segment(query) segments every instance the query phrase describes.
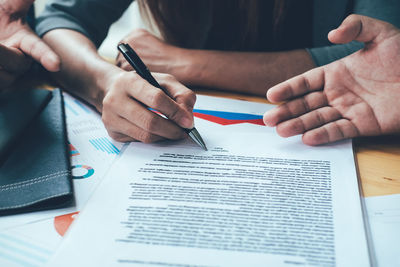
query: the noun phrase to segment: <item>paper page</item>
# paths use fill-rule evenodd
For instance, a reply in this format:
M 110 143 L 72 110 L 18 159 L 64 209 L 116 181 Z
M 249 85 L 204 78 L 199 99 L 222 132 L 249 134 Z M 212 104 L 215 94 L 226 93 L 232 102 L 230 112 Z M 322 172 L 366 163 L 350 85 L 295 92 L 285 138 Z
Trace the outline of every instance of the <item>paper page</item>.
M 197 95 L 197 99 L 195 107 L 196 110 L 219 111 L 234 113 L 245 114 L 249 114 L 259 116 L 258 118 L 262 119 L 262 115 L 268 110 L 273 109 L 275 105 L 252 102 L 239 100 L 235 100 L 219 97 L 213 97 L 201 95 Z M 235 117 L 238 118 L 238 116 Z
M 16 266 L 44 266 L 56 251 L 57 247 L 61 244 L 63 237 L 79 212 L 73 212 L 73 213 L 61 215 L 54 218 L 29 223 L 6 230 L 0 231 L 0 266 L 5 266 L 9 267 Z
M 400 235 L 400 194 L 393 195 L 371 197 L 365 198 L 365 201 L 368 213 L 368 218 L 371 230 L 372 238 L 378 266 L 400 266 L 400 249 L 399 245 Z
M 188 140 L 153 144 L 132 143 L 106 177 L 68 233 L 60 249 L 48 266 L 115 266 L 128 264 L 134 266 L 369 266 L 369 258 L 353 156 L 350 141 L 327 146 L 311 147 L 303 145 L 299 137 L 284 139 L 279 137 L 268 128 L 251 123 L 238 123 L 221 126 L 219 119 L 227 119 L 223 113 L 219 116 L 196 119 L 196 126 L 210 149 L 206 153 Z
M 54 221 L 51 219 L 47 219 L 39 222 L 28 224 L 3 231 L 0 232 L 0 266 L 12 267 L 17 266 L 19 267 L 24 266 L 44 266 L 53 254 L 62 240 L 61 234 L 57 233 L 54 227 Z
M 52 218 L 61 215 L 79 211 L 87 201 L 93 192 L 98 183 L 110 167 L 122 148 L 124 144 L 115 141 L 110 138 L 101 120 L 101 116 L 95 111 L 92 108 L 66 93 L 64 93 L 64 99 L 68 137 L 71 159 L 71 166 L 73 181 L 75 201 L 75 205 L 67 208 L 26 213 L 22 214 L 0 217 L 0 230 L 4 230 L 32 222 Z

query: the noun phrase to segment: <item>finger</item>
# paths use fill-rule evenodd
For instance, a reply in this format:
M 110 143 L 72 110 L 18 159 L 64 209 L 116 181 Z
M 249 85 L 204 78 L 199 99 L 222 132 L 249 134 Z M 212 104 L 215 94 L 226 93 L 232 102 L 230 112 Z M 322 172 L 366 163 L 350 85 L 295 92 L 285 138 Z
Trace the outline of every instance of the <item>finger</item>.
M 116 56 L 115 63 L 116 61 L 115 65 L 119 67 L 121 67 L 122 59 L 123 58 L 121 53 L 118 51 L 117 58 Z
M 127 98 L 122 102 L 118 106 L 114 107 L 114 112 L 128 121 L 133 124 L 140 128 L 144 131 L 159 136 L 169 139 L 182 139 L 185 135 L 184 131 L 174 123 L 168 120 L 149 110 L 142 105 L 131 99 Z
M 122 62 L 120 66 L 120 68 L 126 71 L 134 71 L 133 67 L 126 61 L 124 62 Z
M 3 68 L 9 72 L 10 72 L 22 73 L 29 69 L 31 64 L 31 60 L 27 57 L 26 57 L 22 51 L 16 48 L 8 47 L 1 44 L 0 45 L 0 64 Z
M 114 113 L 108 113 L 106 112 L 102 114 L 102 119 L 111 138 L 117 141 L 123 142 L 140 141 L 144 143 L 151 143 L 159 141 L 165 138 L 150 133 L 145 131 L 141 128 L 132 123 L 124 118 L 120 117 Z
M 288 137 L 304 133 L 315 128 L 319 127 L 339 119 L 343 116 L 335 109 L 331 107 L 322 107 L 324 108 L 317 109 L 311 112 L 305 114 L 301 116 L 281 123 L 277 125 L 277 132 L 280 136 L 284 137 Z
M 313 91 L 321 90 L 324 85 L 324 75 L 325 77 L 324 68 L 320 67 L 311 70 L 277 85 L 269 89 L 267 93 L 267 98 L 270 102 L 274 103 L 291 100 L 292 99 Z
M 188 116 L 192 117 L 192 113 L 196 100 L 196 94 L 191 90 L 176 80 L 172 75 L 166 74 L 161 74 L 157 73 L 154 75 L 158 78 L 161 75 L 160 84 L 177 103 L 183 105 L 189 112 Z
M 315 109 L 320 108 L 328 104 L 325 94 L 322 92 L 313 92 L 302 97 L 298 98 L 291 101 L 283 104 L 265 113 L 263 118 L 264 122 L 267 126 L 276 126 L 278 123 L 295 118 L 301 115 L 311 111 Z
M 110 131 L 112 130 L 107 130 L 108 133 L 111 138 L 116 141 L 124 143 L 129 142 L 130 142 L 139 141 L 131 137 L 118 132 Z
M 187 128 L 193 128 L 193 117 L 189 112 L 176 102 L 169 96 L 160 89 L 153 87 L 149 83 L 145 82 L 141 79 L 133 82 L 134 84 L 127 89 L 129 95 L 140 102 L 160 112 L 164 115 L 169 119 L 173 121 L 182 127 Z M 174 83 L 175 90 L 181 90 L 182 88 L 178 82 Z M 162 82 L 162 86 L 171 90 L 171 84 L 167 84 L 164 82 Z
M 15 80 L 17 76 L 14 74 L 8 72 L 4 70 L 0 70 L 0 88 L 5 88 L 11 85 Z
M 43 67 L 47 70 L 52 72 L 56 72 L 60 70 L 60 59 L 56 53 L 41 39 L 32 32 L 27 31 L 21 40 L 20 47 L 23 52 L 28 55 L 32 57 L 35 61 L 40 62 Z
M 126 60 L 120 52 L 119 52 L 117 56 L 116 62 L 116 66 L 120 67 L 120 68 L 125 70 L 128 71 L 132 71 L 133 69 L 133 68 Z
M 345 139 L 360 136 L 358 129 L 354 125 L 351 121 L 345 119 L 342 119 L 326 124 L 321 127 L 308 131 L 303 135 L 302 139 L 305 144 L 314 146 L 322 144 L 329 143 Z
M 331 42 L 336 43 L 346 43 L 350 42 L 354 40 L 366 43 L 373 42 L 378 42 L 394 30 L 394 26 L 388 23 L 375 19 L 364 16 L 354 14 L 347 17 L 337 29 L 333 30 L 328 34 L 328 38 Z

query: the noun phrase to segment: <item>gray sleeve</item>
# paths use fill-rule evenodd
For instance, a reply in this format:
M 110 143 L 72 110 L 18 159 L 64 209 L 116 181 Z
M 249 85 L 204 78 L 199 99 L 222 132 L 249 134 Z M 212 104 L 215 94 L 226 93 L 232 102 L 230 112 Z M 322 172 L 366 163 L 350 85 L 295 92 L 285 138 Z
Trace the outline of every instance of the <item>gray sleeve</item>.
M 364 47 L 364 44 L 359 42 L 355 41 L 347 44 L 334 45 L 319 47 L 306 49 L 311 56 L 316 66 L 320 66 L 325 65 L 344 57 L 353 53 Z
M 391 23 L 397 27 L 400 27 L 400 0 L 355 0 L 354 3 L 353 13 L 367 16 L 385 21 Z M 327 64 L 344 57 L 362 48 L 364 44 L 357 42 L 350 42 L 352 43 L 341 45 L 332 45 L 326 46 L 307 49 L 314 61 L 317 66 L 319 66 Z
M 108 32 L 110 25 L 118 19 L 128 7 L 133 0 L 51 0 L 48 1 L 44 10 L 40 16 L 36 19 L 36 30 L 39 36 L 41 36 L 50 31 L 56 29 L 69 29 L 77 31 L 83 34 L 93 41 L 97 48 L 105 38 Z

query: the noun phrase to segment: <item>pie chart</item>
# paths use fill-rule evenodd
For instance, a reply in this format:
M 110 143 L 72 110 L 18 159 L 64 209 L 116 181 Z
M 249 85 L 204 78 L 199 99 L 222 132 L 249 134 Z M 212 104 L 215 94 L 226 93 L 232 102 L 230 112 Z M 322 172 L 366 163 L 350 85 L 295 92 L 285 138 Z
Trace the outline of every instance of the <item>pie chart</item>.
M 94 173 L 94 169 L 92 167 L 85 165 L 75 165 L 71 167 L 72 171 L 72 178 L 75 179 L 83 179 L 91 177 Z
M 58 234 L 60 234 L 62 237 L 65 234 L 69 227 L 72 223 L 75 217 L 79 212 L 75 212 L 67 214 L 58 216 L 54 218 L 54 226 Z

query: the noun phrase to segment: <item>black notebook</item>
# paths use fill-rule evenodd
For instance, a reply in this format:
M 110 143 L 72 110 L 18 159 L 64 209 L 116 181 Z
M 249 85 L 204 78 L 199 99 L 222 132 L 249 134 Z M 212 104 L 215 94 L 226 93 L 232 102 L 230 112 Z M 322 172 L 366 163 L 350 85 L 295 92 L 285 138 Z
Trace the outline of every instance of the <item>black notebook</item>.
M 29 211 L 48 209 L 67 206 L 73 202 L 73 194 L 68 152 L 64 112 L 62 94 L 60 90 L 53 90 L 51 99 L 39 114 L 31 121 L 27 125 L 7 147 L 0 161 L 0 215 L 11 214 Z M 29 112 L 34 112 L 38 109 L 30 110 L 21 107 L 27 117 L 32 116 Z M 36 97 L 36 100 L 42 103 L 46 97 Z M 38 108 L 42 104 L 38 103 L 34 107 Z
M 31 89 L 19 90 L 20 89 L 6 92 L 1 91 L 0 98 L 0 164 L 3 158 L 7 157 L 7 152 L 12 146 L 22 132 L 28 125 L 44 108 L 48 103 L 52 97 L 52 93 L 47 90 Z

